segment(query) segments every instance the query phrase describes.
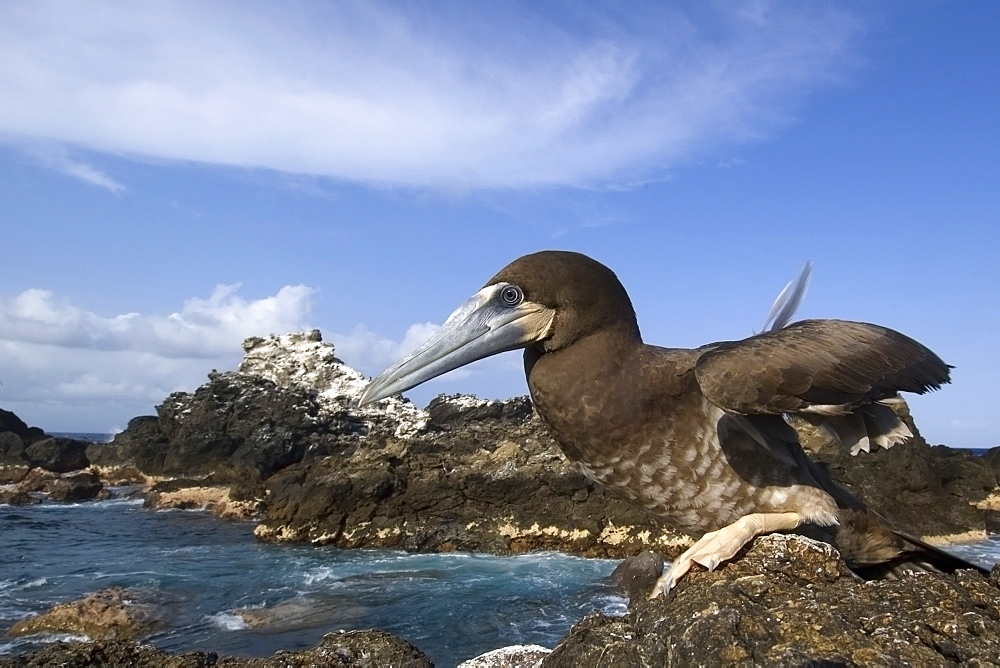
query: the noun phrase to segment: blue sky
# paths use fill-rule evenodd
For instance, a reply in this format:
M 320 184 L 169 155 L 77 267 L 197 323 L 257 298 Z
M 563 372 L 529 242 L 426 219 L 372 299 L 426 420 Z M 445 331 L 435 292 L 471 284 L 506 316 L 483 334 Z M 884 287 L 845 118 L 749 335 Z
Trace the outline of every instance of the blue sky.
M 450 2 L 196 2 L 74 3 L 13 0 L 0 4 L 0 213 L 3 231 L 0 291 L 0 406 L 47 430 L 106 431 L 147 413 L 171 391 L 195 389 L 210 370 L 236 367 L 244 337 L 319 327 L 346 362 L 372 376 L 407 352 L 503 265 L 522 254 L 550 247 L 582 251 L 613 267 L 631 293 L 647 342 L 689 347 L 759 331 L 773 298 L 808 258 L 814 262 L 813 282 L 799 316 L 872 320 L 923 341 L 956 367 L 951 387 L 911 401 L 918 425 L 931 442 L 970 447 L 1000 446 L 999 356 L 1000 106 L 999 4 L 992 2 L 700 3 Z M 407 393 L 420 405 L 442 391 L 501 398 L 526 392 L 518 354 L 509 352 Z

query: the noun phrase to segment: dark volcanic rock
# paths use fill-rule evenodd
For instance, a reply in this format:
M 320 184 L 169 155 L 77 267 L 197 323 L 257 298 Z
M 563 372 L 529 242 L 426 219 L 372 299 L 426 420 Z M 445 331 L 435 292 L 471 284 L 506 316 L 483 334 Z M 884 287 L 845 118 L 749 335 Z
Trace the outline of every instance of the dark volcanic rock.
M 614 570 L 609 578 L 610 584 L 624 591 L 630 599 L 638 598 L 650 592 L 654 584 L 662 573 L 665 563 L 663 555 L 650 551 L 645 551 L 635 556 L 622 560 Z
M 13 431 L 0 432 L 0 467 L 22 467 L 29 466 L 29 462 L 25 454 L 25 444 L 21 437 Z
M 0 409 L 0 432 L 10 432 L 16 435 L 22 442 L 28 440 L 30 432 L 27 424 L 11 411 Z
M 86 451 L 88 443 L 69 438 L 51 437 L 33 443 L 27 446 L 24 453 L 31 465 L 56 473 L 66 473 L 86 468 L 90 463 L 86 456 Z
M 31 668 L 45 666 L 93 667 L 104 666 L 143 666 L 169 668 L 209 668 L 213 666 L 229 666 L 251 668 L 324 668 L 330 667 L 383 668 L 427 668 L 434 666 L 425 655 L 405 640 L 377 630 L 361 631 L 338 631 L 327 634 L 315 648 L 299 651 L 282 651 L 268 658 L 220 657 L 216 652 L 192 652 L 174 655 L 152 646 L 120 641 L 81 643 L 55 643 L 37 651 L 19 657 L 0 657 L 0 668 Z
M 533 411 L 530 399 L 525 396 L 502 401 L 492 400 L 478 400 L 467 395 L 439 395 L 428 404 L 427 409 L 432 425 L 445 426 L 483 420 L 490 420 L 518 424 L 531 418 Z
M 17 487 L 11 488 L 0 488 L 0 504 L 17 505 L 33 505 L 41 502 L 41 500 L 22 488 Z
M 594 614 L 577 623 L 542 666 L 608 666 L 774 665 L 789 666 L 945 665 L 949 664 L 994 665 L 1000 655 L 1000 571 L 995 569 L 989 579 L 969 570 L 952 576 L 928 573 L 907 575 L 895 580 L 864 582 L 852 575 L 835 550 L 828 545 L 796 536 L 772 535 L 757 539 L 742 556 L 711 573 L 699 569 L 685 577 L 669 596 L 652 601 L 636 597 L 625 616 L 617 618 Z
M 64 476 L 50 483 L 47 488 L 51 500 L 69 502 L 91 500 L 105 497 L 103 484 L 97 475 L 89 472 L 82 472 L 68 476 Z

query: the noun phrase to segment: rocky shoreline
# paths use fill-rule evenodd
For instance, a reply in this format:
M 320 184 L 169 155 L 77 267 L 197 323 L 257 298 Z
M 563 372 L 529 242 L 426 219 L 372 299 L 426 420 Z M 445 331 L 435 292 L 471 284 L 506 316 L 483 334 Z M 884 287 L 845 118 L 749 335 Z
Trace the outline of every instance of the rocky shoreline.
M 105 498 L 113 485 L 139 484 L 147 507 L 208 509 L 222 517 L 254 520 L 259 540 L 357 547 L 388 547 L 425 552 L 462 550 L 507 554 L 550 549 L 594 557 L 627 558 L 648 549 L 672 559 L 691 539 L 651 522 L 642 512 L 596 487 L 563 458 L 525 398 L 491 402 L 460 396 L 437 398 L 424 411 L 397 397 L 360 410 L 356 401 L 367 379 L 335 358 L 333 348 L 316 332 L 247 339 L 238 371 L 210 374 L 208 382 L 192 393 L 174 393 L 157 408 L 157 416 L 137 417 L 107 445 L 50 437 L 6 411 L 0 411 L 0 503 L 34 503 L 44 494 L 53 500 L 78 501 Z M 714 573 L 699 573 L 659 606 L 636 600 L 623 620 L 581 621 L 544 663 L 564 666 L 585 656 L 604 657 L 591 665 L 623 665 L 644 660 L 683 666 L 685 642 L 706 646 L 676 622 L 697 607 L 694 591 L 710 590 L 718 604 L 694 626 L 730 642 L 712 655 L 738 662 L 795 664 L 808 658 L 861 664 L 892 655 L 856 617 L 878 601 L 864 597 L 873 585 L 855 582 L 832 549 L 778 537 L 756 540 L 745 558 Z M 1000 527 L 1000 455 L 978 458 L 965 451 L 926 445 L 907 414 L 915 439 L 892 449 L 851 457 L 823 434 L 798 424 L 805 448 L 829 467 L 834 478 L 860 495 L 900 526 L 933 541 L 983 537 Z M 1000 655 L 1000 594 L 995 573 L 989 580 L 977 575 L 919 576 L 902 589 L 881 592 L 904 604 L 923 595 L 938 602 L 946 589 L 954 594 L 947 608 L 964 632 L 926 641 L 913 625 L 938 623 L 915 612 L 879 622 L 884 637 L 932 648 L 938 660 L 963 662 Z M 839 653 L 828 650 L 819 635 L 798 634 L 794 651 L 762 649 L 765 645 L 786 642 L 778 620 L 792 615 L 795 603 L 832 612 L 820 622 L 857 641 L 833 643 Z M 157 652 L 154 665 L 214 665 L 225 660 L 200 654 L 171 656 L 114 639 L 63 650 L 85 655 Z M 779 615 L 762 631 L 747 632 L 740 621 L 763 610 L 737 605 L 746 598 Z M 341 663 L 290 663 L 281 665 L 362 665 L 328 648 L 326 640 L 311 651 Z M 752 577 L 766 577 L 766 595 L 738 594 Z M 617 646 L 608 639 L 619 631 L 647 641 Z M 0 665 L 45 665 L 28 656 L 0 659 Z M 818 564 L 835 576 L 813 579 L 803 573 Z M 857 600 L 860 612 L 847 614 L 844 600 Z M 912 662 L 925 661 L 931 654 L 913 654 Z M 737 592 L 728 604 L 721 590 Z

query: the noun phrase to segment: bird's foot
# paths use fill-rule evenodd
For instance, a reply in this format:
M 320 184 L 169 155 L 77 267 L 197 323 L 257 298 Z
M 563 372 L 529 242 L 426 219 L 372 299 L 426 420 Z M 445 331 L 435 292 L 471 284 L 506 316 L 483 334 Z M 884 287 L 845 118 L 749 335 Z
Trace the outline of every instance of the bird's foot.
M 707 533 L 692 546 L 677 558 L 655 583 L 649 598 L 654 599 L 669 592 L 696 563 L 711 571 L 723 562 L 732 558 L 745 545 L 756 536 L 774 531 L 794 529 L 801 524 L 801 517 L 796 513 L 750 514 L 721 529 Z

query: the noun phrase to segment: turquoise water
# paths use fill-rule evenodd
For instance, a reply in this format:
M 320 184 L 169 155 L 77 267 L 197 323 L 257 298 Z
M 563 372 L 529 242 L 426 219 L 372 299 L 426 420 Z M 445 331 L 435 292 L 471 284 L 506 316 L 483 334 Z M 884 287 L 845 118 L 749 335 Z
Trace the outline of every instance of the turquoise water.
M 594 610 L 621 615 L 627 603 L 604 584 L 616 562 L 545 553 L 505 558 L 473 554 L 413 555 L 395 551 L 351 550 L 261 544 L 252 537 L 252 523 L 223 521 L 204 513 L 185 511 L 148 511 L 137 501 L 112 501 L 77 504 L 46 504 L 20 507 L 0 506 L 0 628 L 6 628 L 19 619 L 108 586 L 152 587 L 163 595 L 172 614 L 169 627 L 149 639 L 154 644 L 170 651 L 200 649 L 245 656 L 267 656 L 278 650 L 311 648 L 328 630 L 379 628 L 409 639 L 441 666 L 449 666 L 499 646 L 534 643 L 552 647 L 581 617 Z M 242 608 L 258 608 L 282 604 L 281 624 L 270 628 L 249 629 L 232 611 Z M 0 640 L 0 653 L 18 653 L 56 639 L 52 636 Z

